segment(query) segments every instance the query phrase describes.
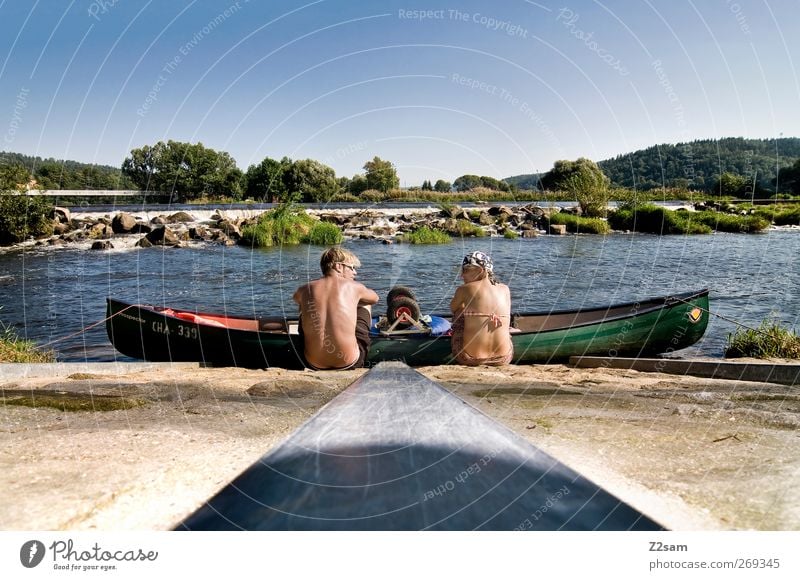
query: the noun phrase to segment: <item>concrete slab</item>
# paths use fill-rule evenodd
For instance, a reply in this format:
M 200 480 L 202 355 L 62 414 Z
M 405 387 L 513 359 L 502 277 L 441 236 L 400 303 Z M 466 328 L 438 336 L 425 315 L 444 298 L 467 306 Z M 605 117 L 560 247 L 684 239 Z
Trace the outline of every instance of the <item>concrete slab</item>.
M 772 383 L 792 386 L 800 384 L 800 363 L 746 362 L 736 362 L 727 360 L 699 359 L 672 359 L 650 358 L 570 357 L 569 364 L 574 367 L 583 368 L 603 368 L 626 369 L 644 372 L 651 372 L 719 379 Z

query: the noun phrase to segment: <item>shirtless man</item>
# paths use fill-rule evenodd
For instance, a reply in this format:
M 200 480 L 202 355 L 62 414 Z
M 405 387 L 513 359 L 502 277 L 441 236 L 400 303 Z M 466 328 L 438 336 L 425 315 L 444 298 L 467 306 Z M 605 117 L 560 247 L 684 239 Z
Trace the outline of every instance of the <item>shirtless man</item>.
M 492 259 L 482 252 L 472 252 L 463 259 L 461 276 L 465 283 L 457 289 L 450 305 L 453 316 L 452 339 L 452 354 L 460 364 L 472 366 L 483 365 L 497 366 L 507 364 L 513 359 L 513 346 L 510 336 L 510 313 L 511 301 L 509 288 L 494 278 Z
M 307 364 L 314 370 L 359 368 L 363 366 L 370 345 L 369 330 L 371 323 L 371 306 L 380 300 L 374 291 L 355 281 L 356 270 L 361 264 L 355 254 L 338 247 L 333 247 L 323 253 L 320 262 L 323 277 L 298 288 L 292 298 L 300 306 L 300 331 L 304 341 L 304 351 Z

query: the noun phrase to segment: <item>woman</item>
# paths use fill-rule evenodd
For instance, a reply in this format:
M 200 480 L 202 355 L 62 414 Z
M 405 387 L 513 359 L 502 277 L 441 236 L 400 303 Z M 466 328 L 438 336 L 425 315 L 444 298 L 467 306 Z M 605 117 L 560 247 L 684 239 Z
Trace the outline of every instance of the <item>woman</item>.
M 507 286 L 498 282 L 494 277 L 492 260 L 488 255 L 477 251 L 469 254 L 463 259 L 461 275 L 464 284 L 457 289 L 450 306 L 453 317 L 452 340 L 452 354 L 460 364 L 472 366 L 483 365 L 501 366 L 510 363 L 513 357 L 513 346 L 510 335 L 510 292 Z

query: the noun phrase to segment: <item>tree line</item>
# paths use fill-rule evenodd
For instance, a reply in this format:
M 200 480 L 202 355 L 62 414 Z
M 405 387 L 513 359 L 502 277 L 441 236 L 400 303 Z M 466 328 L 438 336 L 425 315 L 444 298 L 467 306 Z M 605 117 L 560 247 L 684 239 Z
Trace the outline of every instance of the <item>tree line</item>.
M 725 138 L 716 140 L 698 140 L 686 143 L 657 145 L 596 163 L 610 180 L 610 187 L 633 189 L 640 191 L 667 188 L 697 191 L 714 195 L 766 197 L 779 193 L 798 193 L 794 165 L 800 154 L 800 138 L 760 139 Z M 505 179 L 522 189 L 541 189 L 541 174 L 524 174 Z

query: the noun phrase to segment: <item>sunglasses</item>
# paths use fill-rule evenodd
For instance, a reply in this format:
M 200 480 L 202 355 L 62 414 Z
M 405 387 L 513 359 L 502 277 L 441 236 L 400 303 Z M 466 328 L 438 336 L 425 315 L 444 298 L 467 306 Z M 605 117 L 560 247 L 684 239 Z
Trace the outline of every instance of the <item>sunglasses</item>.
M 343 262 L 339 262 L 336 264 L 339 264 L 352 270 L 355 275 L 357 271 L 355 267 L 350 264 L 348 264 Z

